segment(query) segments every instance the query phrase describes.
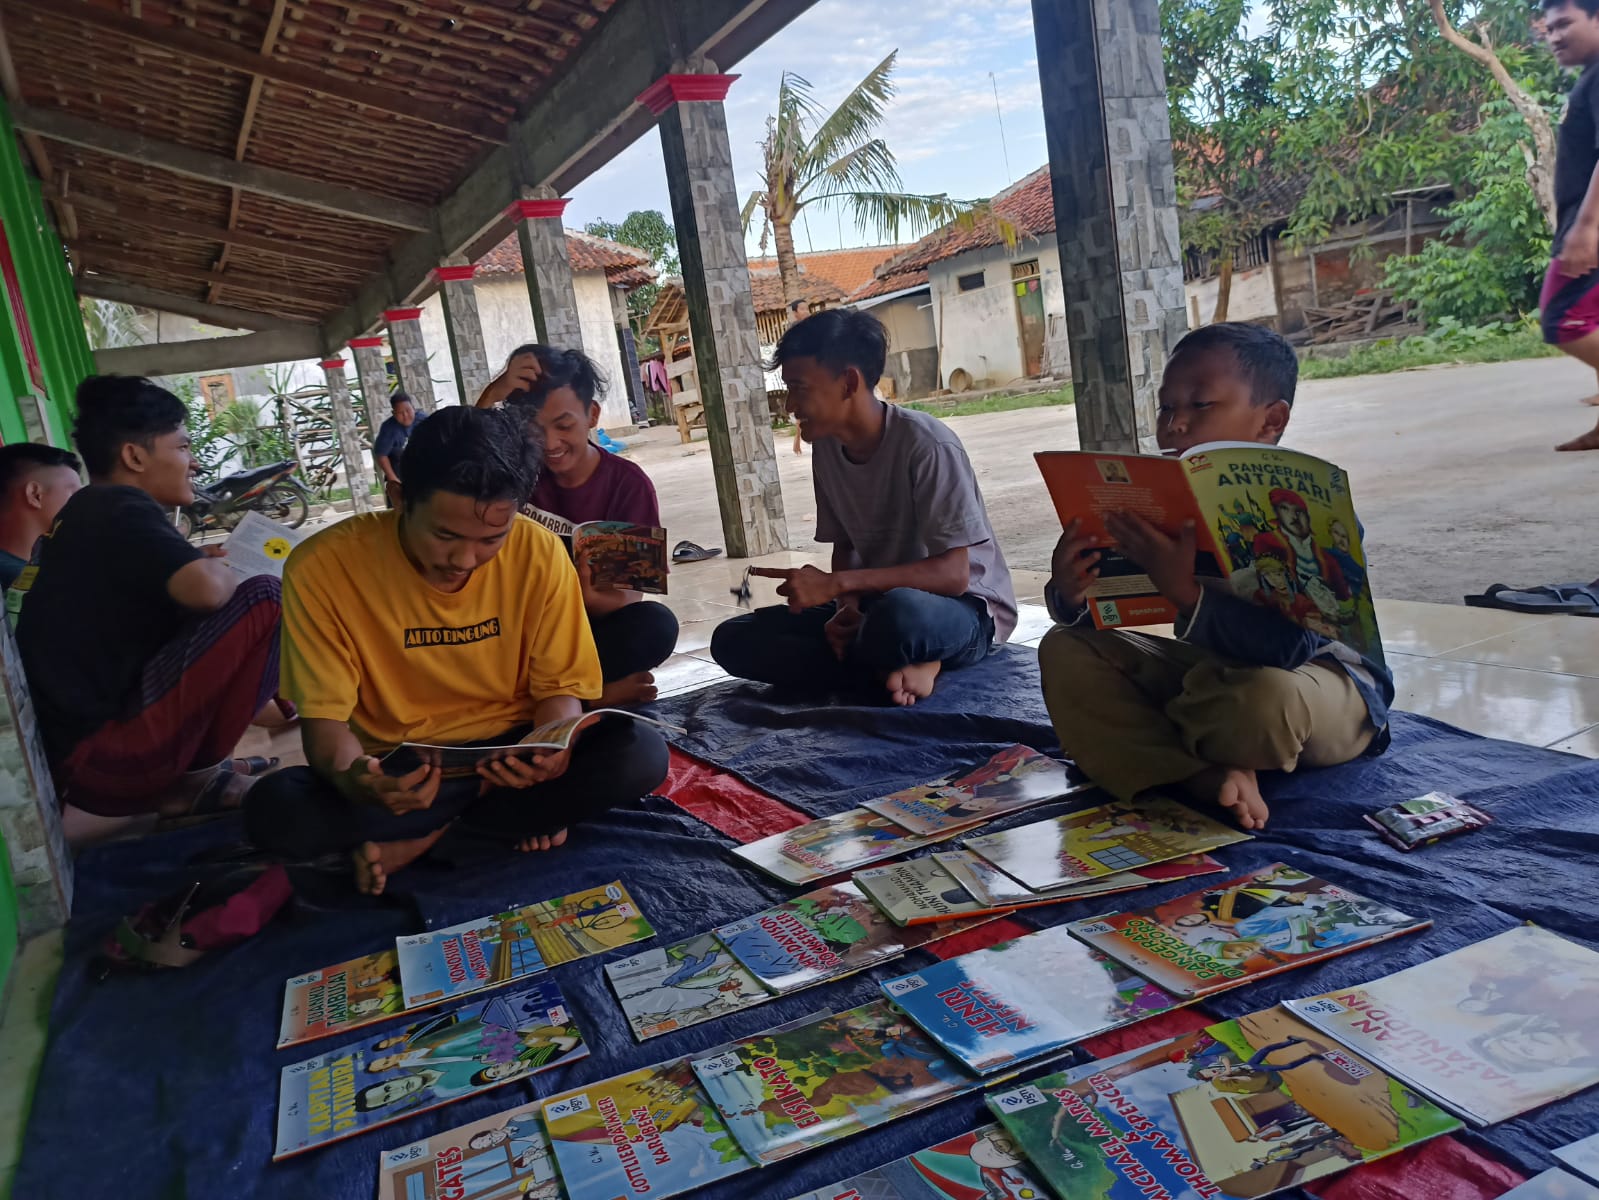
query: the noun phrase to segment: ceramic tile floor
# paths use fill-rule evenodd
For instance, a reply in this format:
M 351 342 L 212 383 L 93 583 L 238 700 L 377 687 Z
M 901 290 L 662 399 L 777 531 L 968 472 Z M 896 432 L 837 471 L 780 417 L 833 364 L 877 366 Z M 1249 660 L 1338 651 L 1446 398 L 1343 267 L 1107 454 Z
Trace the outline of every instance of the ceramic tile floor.
M 1599 621 L 1572 616 L 1539 616 L 1387 600 L 1377 606 L 1402 708 L 1441 719 L 1476 733 L 1599 758 Z M 0 1200 L 10 1194 L 10 1175 L 20 1148 L 27 1104 L 43 1050 L 49 1003 L 61 962 L 61 937 L 37 938 L 24 948 L 14 969 L 0 1027 Z M 719 559 L 674 568 L 669 603 L 682 622 L 677 651 L 656 673 L 662 695 L 682 694 L 726 677 L 707 652 L 714 626 L 742 611 L 731 591 L 740 581 L 746 563 Z M 1021 609 L 1016 644 L 1036 645 L 1050 625 L 1041 603 L 1045 574 L 1019 571 L 1013 573 Z M 270 738 L 257 730 L 240 751 L 278 754 L 287 763 L 301 761 L 293 733 Z M 825 562 L 824 555 L 787 552 L 762 559 L 760 565 L 793 566 Z M 753 606 L 776 602 L 773 581 L 752 579 Z

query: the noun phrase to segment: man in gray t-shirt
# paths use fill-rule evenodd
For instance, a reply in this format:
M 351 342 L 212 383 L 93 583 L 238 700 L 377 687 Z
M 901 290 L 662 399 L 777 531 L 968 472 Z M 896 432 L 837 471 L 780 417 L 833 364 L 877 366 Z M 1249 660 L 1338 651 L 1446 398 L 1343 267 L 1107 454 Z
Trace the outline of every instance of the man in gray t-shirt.
M 1011 578 L 990 526 L 972 467 L 958 438 L 942 422 L 925 414 L 890 407 L 874 393 L 888 349 L 882 324 L 866 313 L 836 308 L 792 326 L 775 350 L 801 437 L 813 444 L 818 540 L 832 544 L 831 568 L 755 569 L 751 573 L 782 580 L 777 591 L 788 603 L 726 621 L 712 636 L 711 655 L 732 675 L 775 684 L 831 690 L 862 684 L 884 687 L 895 702 L 908 705 L 931 694 L 940 673 L 979 661 L 1015 629 L 1016 609 Z

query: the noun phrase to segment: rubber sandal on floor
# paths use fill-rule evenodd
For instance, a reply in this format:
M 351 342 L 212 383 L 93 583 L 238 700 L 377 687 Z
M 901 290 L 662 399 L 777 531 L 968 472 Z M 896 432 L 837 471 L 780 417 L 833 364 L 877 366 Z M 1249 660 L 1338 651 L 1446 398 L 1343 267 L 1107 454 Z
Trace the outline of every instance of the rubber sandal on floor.
M 1586 584 L 1564 584 L 1517 589 L 1501 584 L 1494 584 L 1483 593 L 1464 596 L 1466 606 L 1498 609 L 1524 613 L 1559 614 L 1599 616 L 1599 590 Z
M 266 757 L 257 755 L 244 757 L 235 760 L 245 765 L 245 769 L 238 774 L 253 777 L 263 775 L 279 766 L 281 759 L 277 756 Z
M 242 795 L 239 803 L 225 803 L 241 792 L 233 785 L 237 778 L 250 778 L 254 776 L 235 772 L 230 759 L 220 766 L 212 777 L 200 789 L 187 811 L 181 814 L 181 819 L 212 816 L 238 811 L 242 806 Z
M 720 548 L 707 549 L 687 540 L 678 542 L 672 552 L 672 562 L 677 563 L 690 563 L 708 560 L 723 554 Z

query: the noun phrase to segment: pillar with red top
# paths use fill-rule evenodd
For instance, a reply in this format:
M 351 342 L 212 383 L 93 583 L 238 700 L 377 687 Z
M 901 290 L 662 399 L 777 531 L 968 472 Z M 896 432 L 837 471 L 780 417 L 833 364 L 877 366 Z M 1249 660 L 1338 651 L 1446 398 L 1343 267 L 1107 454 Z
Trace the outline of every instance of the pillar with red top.
M 438 267 L 434 273 L 440 285 L 447 336 L 461 404 L 473 405 L 493 377 L 488 360 L 480 314 L 474 284 L 475 266 L 458 262 Z
M 348 344 L 353 356 L 358 380 L 361 386 L 363 425 L 368 438 L 374 438 L 383 421 L 390 415 L 389 395 L 391 390 L 388 373 L 385 364 L 385 339 L 380 336 L 353 338 Z
M 538 339 L 543 344 L 570 349 L 583 350 L 582 337 L 571 264 L 563 221 L 568 199 L 530 192 L 527 197 L 513 203 L 507 213 L 515 224 Z
M 423 413 L 432 414 L 436 404 L 428 353 L 420 323 L 422 309 L 417 307 L 387 309 L 384 314 L 400 387 Z
M 360 431 L 345 372 L 345 360 L 341 358 L 325 359 L 319 364 L 324 371 L 329 397 L 332 419 L 339 445 L 347 482 L 350 490 L 353 508 L 358 515 L 373 510 L 372 478 L 369 468 L 370 446 Z

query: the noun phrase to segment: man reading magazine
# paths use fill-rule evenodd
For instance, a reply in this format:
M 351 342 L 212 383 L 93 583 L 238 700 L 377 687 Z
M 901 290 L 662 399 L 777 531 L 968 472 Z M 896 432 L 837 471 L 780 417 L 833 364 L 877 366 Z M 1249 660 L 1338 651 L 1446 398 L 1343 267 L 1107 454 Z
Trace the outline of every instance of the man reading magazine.
M 360 890 L 380 893 L 388 876 L 427 852 L 450 829 L 453 843 L 541 851 L 564 843 L 568 825 L 650 792 L 667 773 L 666 745 L 652 728 L 621 717 L 598 717 L 568 750 L 483 763 L 473 777 L 442 779 L 439 766 L 425 764 L 398 778 L 383 774 L 378 758 L 403 741 L 443 744 L 515 742 L 533 726 L 578 715 L 601 691 L 600 668 L 575 571 L 559 538 L 516 511 L 532 490 L 537 458 L 515 416 L 460 406 L 441 411 L 416 430 L 403 454 L 399 510 L 352 517 L 315 535 L 292 552 L 283 577 L 283 678 L 301 716 L 307 767 L 286 769 L 257 786 L 246 808 L 247 831 L 259 847 L 302 860 L 349 851 Z
M 1138 564 L 1179 612 L 1176 640 L 1125 630 L 1094 630 L 1085 603 L 1101 556 L 1073 519 L 1056 547 L 1045 601 L 1058 624 L 1040 643 L 1040 667 L 1045 701 L 1063 747 L 1090 778 L 1122 800 L 1170 784 L 1229 809 L 1244 829 L 1262 828 L 1268 816 L 1256 772 L 1332 765 L 1384 750 L 1394 682 L 1386 667 L 1345 644 L 1296 623 L 1281 611 L 1236 596 L 1219 583 L 1203 585 L 1195 573 L 1196 531 L 1191 524 L 1172 536 L 1132 512 L 1108 515 L 1106 525 L 1124 554 Z M 1171 353 L 1161 387 L 1156 440 L 1163 451 L 1180 453 L 1213 441 L 1279 443 L 1289 420 L 1299 371 L 1294 351 L 1279 334 L 1259 326 L 1224 322 L 1189 333 Z

